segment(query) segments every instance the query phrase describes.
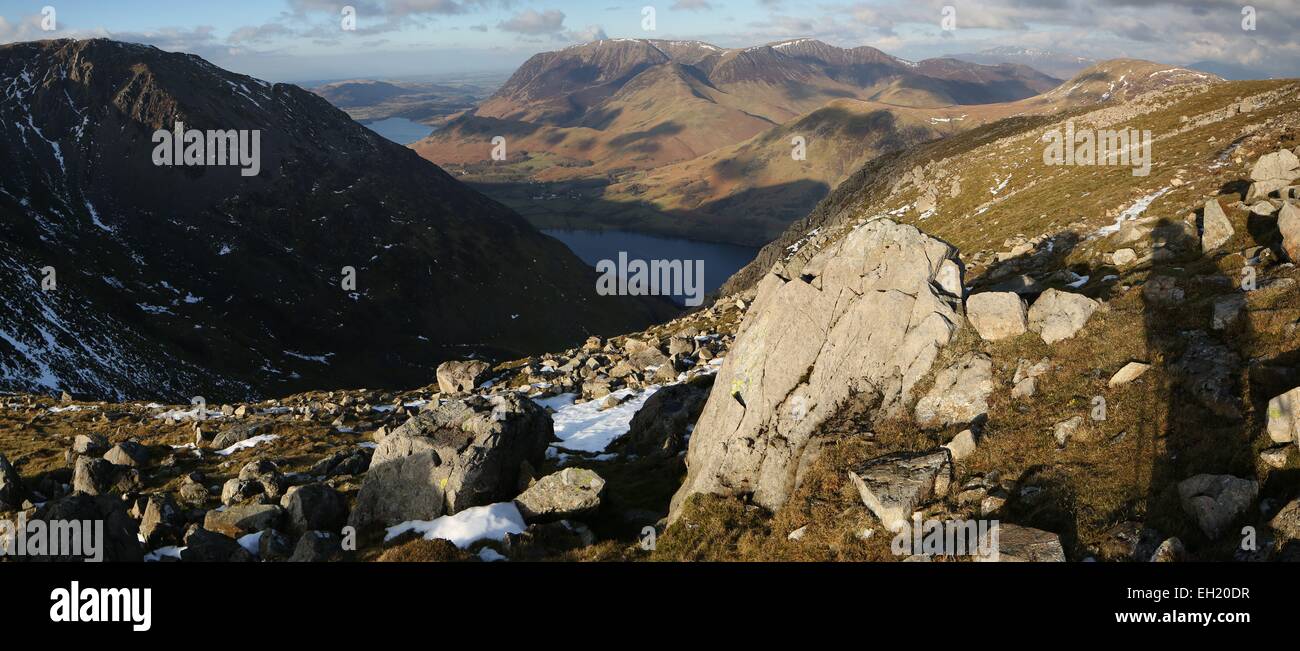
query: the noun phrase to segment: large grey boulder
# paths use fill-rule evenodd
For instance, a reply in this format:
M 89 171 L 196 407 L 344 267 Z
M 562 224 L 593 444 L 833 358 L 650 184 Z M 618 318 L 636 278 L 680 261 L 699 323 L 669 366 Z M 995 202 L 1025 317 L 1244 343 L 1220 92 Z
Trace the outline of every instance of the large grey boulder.
M 1064 292 L 1054 289 L 1047 289 L 1035 302 L 1028 312 L 1029 329 L 1040 335 L 1044 342 L 1050 344 L 1072 337 L 1082 329 L 1099 306 L 1099 302 L 1079 294 Z
M 1178 490 L 1184 511 L 1193 518 L 1206 536 L 1212 539 L 1218 539 L 1233 521 L 1249 509 L 1257 496 L 1259 487 L 1258 482 L 1225 475 L 1200 474 L 1179 483 Z
M 148 495 L 145 509 L 139 527 L 140 533 L 149 549 L 155 549 L 180 542 L 184 532 L 185 519 L 184 514 L 173 499 L 168 495 Z
M 1268 418 L 1267 431 L 1271 440 L 1277 443 L 1295 443 L 1300 445 L 1300 386 L 1271 399 L 1268 404 L 1267 414 Z
M 758 284 L 757 294 L 720 369 L 706 405 L 692 436 L 687 458 L 688 476 L 672 501 L 671 520 L 676 518 L 685 499 L 693 493 L 749 494 L 757 504 L 774 509 L 786 501 L 809 439 L 851 396 L 870 401 L 877 410 L 896 417 L 912 406 L 915 383 L 928 374 L 940 350 L 949 342 L 961 322 L 959 300 L 937 286 L 936 276 L 957 251 L 951 246 L 912 227 L 881 219 L 867 222 L 821 250 L 790 280 L 771 272 Z
M 521 466 L 525 461 L 534 467 L 541 465 L 547 447 L 554 435 L 551 417 L 533 401 L 514 393 L 488 397 L 475 396 L 422 411 L 389 434 L 376 448 L 348 524 L 359 528 L 376 525 L 391 526 L 408 520 L 428 520 L 468 508 L 511 499 L 516 495 Z
M 912 513 L 929 500 L 946 494 L 953 480 L 951 453 L 946 447 L 923 453 L 896 453 L 869 461 L 850 473 L 850 478 L 858 490 L 863 503 L 881 522 L 884 527 L 893 532 L 897 532 L 908 526 Z
M 291 534 L 299 537 L 311 530 L 340 531 L 347 518 L 346 500 L 338 491 L 324 484 L 314 483 L 289 489 L 280 502 L 285 512 L 285 528 Z
M 1300 161 L 1295 154 L 1288 150 L 1282 148 L 1281 150 L 1261 156 L 1252 168 L 1251 179 L 1255 181 L 1283 180 L 1288 181 L 1300 178 Z
M 987 341 L 996 341 L 1017 336 L 1026 332 L 1028 327 L 1026 306 L 1024 300 L 1015 292 L 985 292 L 969 296 L 966 303 L 966 316 L 981 337 Z
M 923 425 L 969 424 L 987 413 L 988 405 L 987 400 L 994 388 L 991 359 L 984 354 L 969 354 L 938 372 L 931 390 L 916 403 L 916 420 Z
M 1202 252 L 1208 253 L 1224 245 L 1234 235 L 1234 229 L 1216 198 L 1211 200 L 1204 205 L 1201 238 Z
M 232 537 L 195 526 L 187 533 L 184 540 L 184 547 L 180 553 L 182 562 L 250 562 L 255 560 L 252 554 L 245 549 Z
M 600 505 L 605 482 L 597 473 L 588 469 L 566 468 L 535 482 L 513 501 L 524 518 L 528 523 L 587 516 L 596 511 Z
M 115 492 L 126 493 L 139 488 L 141 483 L 138 471 L 133 468 L 115 465 L 104 459 L 84 456 L 76 458 L 74 469 L 72 486 L 73 490 L 94 496 Z
M 0 511 L 16 511 L 20 509 L 25 495 L 20 475 L 12 466 L 4 455 L 0 453 Z
M 46 531 L 52 530 L 56 523 L 81 522 L 92 522 L 96 528 L 103 524 L 103 540 L 93 540 L 98 549 L 82 549 L 83 552 L 97 551 L 103 557 L 97 559 L 88 554 L 82 555 L 65 554 L 55 557 L 32 557 L 31 560 L 49 560 L 63 562 L 86 560 L 96 560 L 106 562 L 139 562 L 143 560 L 143 551 L 139 538 L 139 525 L 128 515 L 126 503 L 116 495 L 93 496 L 82 493 L 74 493 L 62 498 L 45 503 L 28 519 L 27 527 L 30 532 L 35 521 L 43 521 Z
M 1289 201 L 1282 206 L 1278 216 L 1277 224 L 1282 237 L 1282 245 L 1285 252 L 1291 262 L 1300 264 L 1300 208 Z
M 466 361 L 453 361 L 445 362 L 438 366 L 436 373 L 439 388 L 442 393 L 453 394 L 471 392 L 487 379 L 491 369 L 491 365 L 485 362 L 477 360 L 470 360 Z

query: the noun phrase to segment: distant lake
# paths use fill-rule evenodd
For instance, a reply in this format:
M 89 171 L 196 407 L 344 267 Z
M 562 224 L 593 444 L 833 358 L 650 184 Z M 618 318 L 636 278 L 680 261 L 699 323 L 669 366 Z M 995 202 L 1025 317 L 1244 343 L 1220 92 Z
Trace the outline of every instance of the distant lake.
M 394 117 L 382 120 L 362 123 L 363 125 L 389 140 L 402 145 L 410 144 L 422 139 L 434 131 L 433 127 L 404 118 Z
M 543 232 L 563 242 L 581 259 L 594 267 L 601 260 L 612 260 L 617 264 L 619 252 L 627 252 L 629 260 L 704 260 L 704 289 L 706 293 L 717 290 L 728 278 L 755 258 L 759 250 L 748 247 L 649 235 L 623 231 L 561 230 L 544 230 Z M 673 299 L 681 305 L 683 297 L 677 296 Z

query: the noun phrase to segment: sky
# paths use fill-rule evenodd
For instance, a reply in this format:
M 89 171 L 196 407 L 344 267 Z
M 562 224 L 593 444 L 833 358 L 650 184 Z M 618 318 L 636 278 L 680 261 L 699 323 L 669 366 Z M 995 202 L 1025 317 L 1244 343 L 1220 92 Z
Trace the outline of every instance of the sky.
M 1300 77 L 1300 0 L 1253 0 L 1248 4 L 1221 0 L 869 0 L 838 2 L 810 0 L 348 0 L 227 0 L 203 2 L 187 0 L 0 0 L 0 43 L 66 37 L 106 37 L 197 54 L 222 67 L 276 82 L 304 82 L 362 77 L 396 78 L 510 71 L 533 54 L 601 38 L 652 38 L 701 40 L 723 47 L 743 47 L 792 38 L 813 37 L 842 47 L 869 45 L 911 60 L 1010 45 L 1102 59 L 1125 56 L 1181 65 L 1198 64 L 1235 70 L 1238 77 Z M 344 6 L 355 10 L 355 30 L 344 29 Z M 42 18 L 52 7 L 54 23 Z M 653 25 L 647 21 L 647 9 L 653 9 Z

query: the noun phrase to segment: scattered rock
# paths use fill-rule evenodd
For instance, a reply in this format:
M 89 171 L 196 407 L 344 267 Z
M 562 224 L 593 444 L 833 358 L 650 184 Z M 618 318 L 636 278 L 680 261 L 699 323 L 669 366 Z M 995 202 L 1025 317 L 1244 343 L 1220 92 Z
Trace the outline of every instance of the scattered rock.
M 1217 539 L 1234 520 L 1249 509 L 1258 494 L 1259 482 L 1226 475 L 1200 474 L 1179 483 L 1178 490 L 1184 511 L 1195 520 L 1204 534 L 1211 539 Z
M 1295 154 L 1288 150 L 1283 149 L 1261 156 L 1252 167 L 1251 174 L 1251 179 L 1256 181 L 1281 180 L 1289 181 L 1300 177 L 1300 170 L 1296 170 L 1300 163 Z
M 231 506 L 221 510 L 211 510 L 207 512 L 203 524 L 203 529 L 235 538 L 267 529 L 278 527 L 283 517 L 283 509 L 276 505 L 255 504 Z
M 1135 380 L 1144 374 L 1151 368 L 1150 364 L 1138 362 L 1130 362 L 1113 375 L 1108 382 L 1108 386 L 1112 388 L 1127 384 Z
M 951 455 L 952 461 L 957 462 L 966 458 L 975 452 L 977 446 L 975 436 L 971 430 L 967 429 L 954 436 L 952 440 L 942 446 L 948 449 Z
M 1151 276 L 1143 286 L 1142 295 L 1149 303 L 1158 304 L 1168 304 L 1182 302 L 1185 296 L 1184 290 L 1178 286 L 1178 280 L 1170 276 Z
M 1064 292 L 1054 289 L 1047 289 L 1035 302 L 1028 312 L 1029 329 L 1040 335 L 1045 343 L 1051 344 L 1072 337 L 1082 329 L 1099 306 L 1098 302 L 1082 295 Z
M 1111 258 L 1112 264 L 1118 267 L 1124 267 L 1129 265 L 1137 260 L 1137 254 L 1132 248 L 1123 248 L 1113 252 Z
M 942 449 L 921 453 L 897 453 L 871 460 L 849 474 L 864 504 L 881 522 L 884 527 L 896 533 L 907 526 L 912 513 L 929 500 L 946 494 L 953 478 L 951 454 L 948 449 Z
M 126 493 L 136 490 L 141 484 L 138 471 L 132 468 L 115 465 L 105 459 L 83 456 L 77 458 L 74 469 L 72 486 L 74 490 L 90 495 L 105 495 L 113 492 Z
M 980 336 L 987 341 L 994 341 L 1017 336 L 1026 332 L 1028 328 L 1026 304 L 1019 295 L 1013 292 L 985 292 L 971 295 L 967 300 L 966 307 L 967 317 Z
M 344 525 L 348 516 L 346 501 L 341 493 L 330 487 L 318 482 L 290 488 L 280 501 L 285 513 L 285 529 L 289 534 L 300 537 L 309 530 L 339 531 Z
M 521 465 L 526 461 L 534 467 L 540 466 L 554 433 L 550 417 L 531 400 L 513 392 L 501 395 L 453 401 L 422 411 L 392 432 L 375 450 L 348 524 L 353 526 L 392 525 L 411 520 L 429 520 L 470 507 L 508 500 L 516 494 Z
M 1282 237 L 1282 246 L 1289 260 L 1294 263 L 1300 264 L 1300 207 L 1288 201 L 1282 207 L 1279 213 L 1277 224 Z
M 934 385 L 930 391 L 917 402 L 915 413 L 918 421 L 923 425 L 944 424 L 968 424 L 986 414 L 988 409 L 987 399 L 994 389 L 991 360 L 983 354 L 971 354 L 960 359 L 936 374 Z
M 1075 416 L 1066 420 L 1056 423 L 1053 428 L 1053 435 L 1059 447 L 1065 447 L 1069 440 L 1076 436 L 1084 422 L 1083 416 Z
M 287 561 L 294 551 L 293 539 L 276 529 L 268 529 L 263 531 L 258 541 L 258 558 L 263 561 Z
M 183 537 L 185 521 L 184 515 L 174 500 L 169 495 L 150 495 L 147 499 L 145 510 L 139 526 L 139 531 L 148 549 L 156 549 L 160 547 L 177 544 Z
M 477 360 L 467 361 L 448 361 L 439 365 L 436 371 L 437 381 L 441 392 L 447 394 L 463 393 L 472 391 L 490 376 L 491 367 L 488 363 Z
M 997 528 L 998 553 L 996 558 L 997 562 L 1065 562 L 1066 558 L 1058 535 L 1044 530 L 1004 523 L 998 523 Z M 990 557 L 977 557 L 977 560 L 986 561 L 995 560 Z
M 1268 418 L 1267 431 L 1271 440 L 1276 443 L 1295 443 L 1300 445 L 1300 386 L 1271 399 L 1268 404 L 1267 412 Z
M 288 559 L 289 562 L 327 562 L 345 560 L 347 555 L 342 546 L 342 538 L 336 533 L 324 531 L 307 531 L 299 539 L 292 554 Z
M 148 450 L 142 445 L 133 441 L 126 441 L 116 445 L 104 454 L 103 458 L 114 465 L 138 468 L 146 466 L 151 458 Z
M 1284 445 L 1266 449 L 1260 453 L 1260 457 L 1263 462 L 1272 468 L 1279 469 L 1286 467 L 1289 462 L 1291 454 L 1294 449 L 1292 445 Z
M 1216 299 L 1213 305 L 1212 326 L 1214 330 L 1225 330 L 1234 324 L 1247 303 L 1245 295 L 1239 293 L 1235 293 Z
M 1212 199 L 1204 205 L 1201 241 L 1202 253 L 1208 253 L 1224 245 L 1234 235 L 1234 230 L 1229 220 L 1216 199 Z
M 1185 547 L 1181 540 L 1175 536 L 1162 542 L 1150 557 L 1148 561 L 1153 563 L 1172 562 L 1179 562 L 1183 560 L 1186 554 Z
M 1283 540 L 1292 541 L 1300 540 L 1300 499 L 1293 499 L 1275 514 L 1268 524 Z
M 20 509 L 26 495 L 20 476 L 4 455 L 0 453 L 0 511 L 16 511 Z
M 192 528 L 185 537 L 184 542 L 185 547 L 180 552 L 182 562 L 251 562 L 255 560 L 252 554 L 242 547 L 234 538 L 196 526 Z
M 579 518 L 592 514 L 599 508 L 605 481 L 594 471 L 578 468 L 566 468 L 535 482 L 513 501 L 526 521 L 530 523 L 570 518 Z
M 111 563 L 124 562 L 142 562 L 143 551 L 139 538 L 139 527 L 127 512 L 126 503 L 117 496 L 108 495 L 92 496 L 80 493 L 74 493 L 59 499 L 49 501 L 39 508 L 28 519 L 29 530 L 34 521 L 43 521 L 48 531 L 52 522 L 86 521 L 103 523 L 103 540 L 97 540 L 102 556 L 93 560 Z M 49 559 L 60 562 L 82 561 L 91 558 L 87 556 L 58 556 Z
M 107 438 L 99 434 L 79 434 L 74 438 L 74 442 L 71 449 L 74 454 L 100 457 L 109 451 L 110 447 Z

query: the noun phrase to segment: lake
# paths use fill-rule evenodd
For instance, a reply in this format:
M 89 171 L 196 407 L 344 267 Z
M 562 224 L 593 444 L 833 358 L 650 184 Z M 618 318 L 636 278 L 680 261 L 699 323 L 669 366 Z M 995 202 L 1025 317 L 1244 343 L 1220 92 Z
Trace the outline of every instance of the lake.
M 594 267 L 600 260 L 612 260 L 617 264 L 619 252 L 627 252 L 629 260 L 704 260 L 704 289 L 706 293 L 717 290 L 728 278 L 755 258 L 759 249 L 735 245 L 705 242 L 622 231 L 556 230 L 543 230 L 543 232 L 563 242 L 581 259 Z M 682 304 L 685 296 L 674 296 L 675 303 Z
M 362 122 L 363 125 L 389 140 L 399 144 L 406 145 L 413 143 L 427 136 L 434 131 L 433 127 L 404 118 L 394 117 L 370 122 Z

